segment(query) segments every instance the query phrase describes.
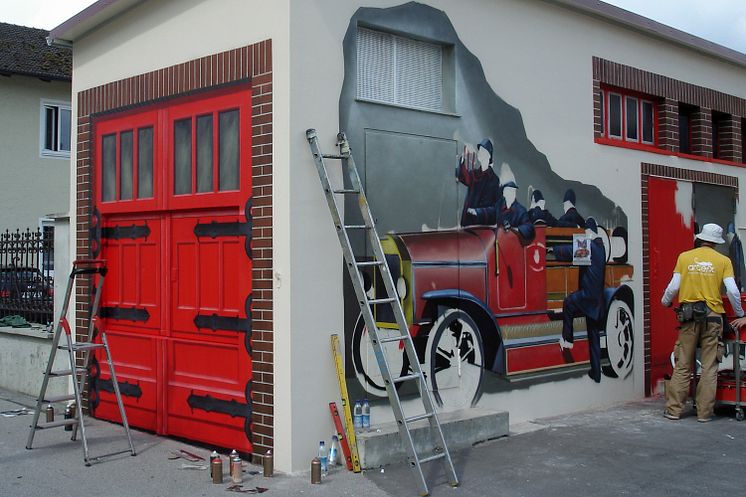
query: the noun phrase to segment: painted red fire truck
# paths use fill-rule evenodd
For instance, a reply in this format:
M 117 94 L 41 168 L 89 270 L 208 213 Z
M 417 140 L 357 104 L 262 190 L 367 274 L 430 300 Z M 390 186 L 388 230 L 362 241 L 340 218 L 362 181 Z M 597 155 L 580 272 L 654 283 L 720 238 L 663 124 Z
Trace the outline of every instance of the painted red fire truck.
M 577 370 L 587 370 L 589 359 L 585 318 L 576 318 L 574 349 L 564 351 L 557 345 L 561 335 L 563 298 L 578 288 L 578 266 L 554 259 L 551 247 L 571 242 L 574 234 L 584 233 L 582 229 L 536 226 L 534 240 L 523 244 L 516 233 L 492 225 L 442 231 L 390 234 L 381 240 L 426 378 L 439 405 L 466 406 L 475 404 L 481 395 L 485 369 L 510 382 L 531 379 L 540 380 Z M 627 263 L 627 233 L 622 227 L 610 231 L 598 228 L 606 249 L 605 295 L 606 300 L 605 326 L 600 335 L 605 376 L 625 378 L 631 371 L 633 364 L 634 318 L 633 292 L 628 283 L 633 275 L 633 267 Z M 362 318 L 358 318 L 352 337 L 352 358 L 357 379 L 369 395 L 385 396 L 385 391 Z M 391 369 L 406 374 L 408 367 L 403 358 L 401 343 L 392 342 L 384 349 Z M 377 324 L 384 335 L 389 328 L 395 334 L 396 323 L 390 306 L 378 305 L 373 309 Z M 366 288 L 370 296 L 380 298 L 385 291 L 377 273 L 363 275 L 370 283 Z

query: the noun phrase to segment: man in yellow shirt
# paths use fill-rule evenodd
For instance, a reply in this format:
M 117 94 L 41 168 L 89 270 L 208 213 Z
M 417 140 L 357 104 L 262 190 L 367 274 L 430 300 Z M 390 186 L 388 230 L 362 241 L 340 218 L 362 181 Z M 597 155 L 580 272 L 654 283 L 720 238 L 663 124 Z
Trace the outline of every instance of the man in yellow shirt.
M 725 242 L 722 236 L 723 229 L 718 224 L 705 224 L 696 238 L 702 243 L 699 247 L 682 253 L 678 257 L 672 278 L 661 299 L 662 305 L 670 306 L 678 293 L 682 314 L 679 336 L 675 346 L 676 363 L 667 393 L 665 417 L 672 420 L 679 420 L 689 391 L 690 375 L 694 364 L 697 345 L 701 348 L 700 358 L 701 373 L 696 392 L 697 418 L 699 422 L 711 421 L 715 402 L 718 364 L 717 349 L 722 333 L 722 315 L 724 311 L 721 293 L 721 284 L 725 285 L 726 293 L 737 316 L 744 316 L 731 262 L 729 258 L 717 252 L 714 247 Z

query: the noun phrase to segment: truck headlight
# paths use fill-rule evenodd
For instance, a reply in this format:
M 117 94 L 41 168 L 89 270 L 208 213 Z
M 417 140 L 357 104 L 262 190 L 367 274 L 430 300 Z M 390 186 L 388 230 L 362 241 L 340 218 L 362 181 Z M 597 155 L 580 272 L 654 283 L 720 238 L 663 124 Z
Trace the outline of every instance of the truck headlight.
M 407 285 L 406 281 L 403 277 L 399 277 L 396 283 L 396 287 L 397 293 L 400 299 L 405 299 L 407 295 Z

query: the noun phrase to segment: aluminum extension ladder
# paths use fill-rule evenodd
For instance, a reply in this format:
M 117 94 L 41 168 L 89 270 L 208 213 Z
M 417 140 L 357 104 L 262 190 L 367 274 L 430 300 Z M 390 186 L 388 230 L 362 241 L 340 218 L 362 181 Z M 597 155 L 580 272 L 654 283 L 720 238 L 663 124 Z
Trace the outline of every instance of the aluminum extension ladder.
M 27 442 L 26 449 L 31 449 L 36 431 L 63 426 L 73 426 L 71 441 L 76 440 L 78 427 L 80 427 L 85 465 L 90 466 L 92 461 L 128 452 L 134 457 L 136 453 L 133 444 L 105 332 L 97 315 L 104 281 L 107 270 L 104 260 L 77 260 L 73 264 L 67 287 L 62 310 L 54 335 L 51 352 L 38 398 Z M 93 458 L 89 457 L 89 452 L 82 409 L 82 392 L 86 384 L 92 350 L 103 349 L 105 352 L 113 386 L 123 425 L 129 444 L 129 448 Z M 83 342 L 73 342 L 71 327 L 66 317 L 72 293 L 75 287 L 75 280 L 78 275 L 99 275 L 87 333 L 87 340 Z M 43 404 L 50 403 L 75 400 L 75 414 L 73 418 L 43 423 L 39 422 Z M 73 395 L 46 396 L 49 379 L 57 377 L 72 377 Z M 62 370 L 52 370 L 58 348 L 68 351 L 70 369 Z M 79 368 L 76 364 L 76 352 L 84 352 L 83 366 Z M 99 330 L 96 336 L 101 338 L 101 343 L 94 343 L 94 329 Z M 60 345 L 60 339 L 64 331 L 67 345 Z
M 408 454 L 409 463 L 417 477 L 422 496 L 428 495 L 429 491 L 422 470 L 422 464 L 443 458 L 451 486 L 458 486 L 458 478 L 442 432 L 414 345 L 376 229 L 374 222 L 346 136 L 342 131 L 337 136 L 338 155 L 321 154 L 316 129 L 308 129 L 306 135 L 343 252 L 345 261 L 372 344 L 380 371 L 382 375 L 402 440 Z M 383 343 L 403 341 L 405 353 L 411 368 L 411 374 L 393 378 L 382 348 Z M 424 407 L 424 413 L 406 417 L 395 385 L 406 381 L 415 381 Z M 410 430 L 410 424 L 426 418 L 429 422 L 434 444 L 433 455 L 420 458 L 416 451 Z M 399 333 L 381 339 L 370 305 L 390 305 L 396 318 Z M 388 297 L 372 299 L 366 294 L 360 268 L 373 266 L 379 268 Z M 364 222 L 360 225 L 347 225 L 342 221 L 336 197 L 344 198 L 349 195 L 356 197 L 358 206 Z M 366 243 L 373 253 L 373 260 L 357 261 L 348 234 L 348 230 L 366 232 Z M 324 159 L 341 160 L 343 172 L 352 187 L 335 189 L 331 186 Z

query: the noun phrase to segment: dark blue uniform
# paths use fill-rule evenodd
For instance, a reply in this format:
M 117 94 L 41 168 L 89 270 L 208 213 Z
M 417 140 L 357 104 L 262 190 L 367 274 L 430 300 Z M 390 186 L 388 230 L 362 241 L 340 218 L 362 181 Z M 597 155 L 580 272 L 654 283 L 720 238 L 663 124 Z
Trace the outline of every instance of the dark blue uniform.
M 497 225 L 502 226 L 506 229 L 513 228 L 517 230 L 521 238 L 522 243 L 526 244 L 533 240 L 535 233 L 534 227 L 530 220 L 526 209 L 518 201 L 514 201 L 510 208 L 507 207 L 504 199 L 502 197 L 497 217 Z
M 594 381 L 600 382 L 601 373 L 600 360 L 600 331 L 604 327 L 603 322 L 605 305 L 604 292 L 605 269 L 606 257 L 604 245 L 600 239 L 596 238 L 591 245 L 591 265 L 579 267 L 579 289 L 566 297 L 563 303 L 563 339 L 568 342 L 573 342 L 573 318 L 582 316 L 586 316 L 591 369 L 589 374 Z M 555 246 L 554 253 L 558 260 L 572 261 L 572 244 Z
M 537 206 L 528 211 L 530 221 L 534 224 L 542 224 L 548 226 L 557 226 L 558 220 L 546 209 L 542 209 Z
M 462 162 L 456 170 L 456 176 L 459 182 L 466 185 L 468 189 L 461 216 L 461 226 L 480 225 L 491 225 L 495 224 L 494 208 L 500 197 L 500 183 L 491 166 L 484 171 L 480 169 L 470 169 Z M 477 210 L 477 215 L 471 215 L 466 211 L 471 208 Z M 483 209 L 493 207 L 492 212 Z
M 564 227 L 585 227 L 586 223 L 585 219 L 580 215 L 575 207 L 569 209 L 558 219 L 557 226 Z

